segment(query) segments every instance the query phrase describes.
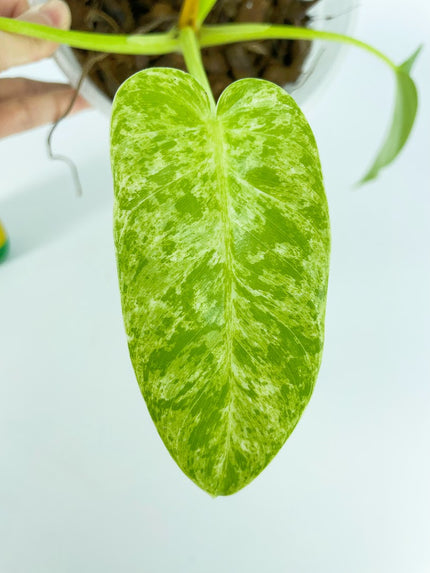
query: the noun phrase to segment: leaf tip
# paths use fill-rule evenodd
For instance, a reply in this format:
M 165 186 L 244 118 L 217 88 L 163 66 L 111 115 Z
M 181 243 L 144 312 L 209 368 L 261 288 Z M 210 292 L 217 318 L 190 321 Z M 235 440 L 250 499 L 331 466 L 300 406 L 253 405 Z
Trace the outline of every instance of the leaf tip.
M 352 190 L 357 191 L 366 184 L 376 179 L 379 171 L 374 171 L 376 170 L 372 169 L 366 173 L 363 177 L 353 184 Z
M 370 181 L 376 179 L 380 171 L 393 162 L 407 142 L 415 121 L 418 103 L 418 98 L 417 89 L 410 73 L 415 62 L 423 47 L 421 44 L 406 61 L 394 68 L 397 80 L 397 88 L 394 111 L 390 129 L 383 144 L 372 165 L 368 171 L 355 186 L 355 189 Z
M 400 70 L 408 74 L 410 73 L 415 62 L 418 57 L 424 46 L 423 44 L 420 44 L 413 53 L 410 57 L 401 64 L 398 66 L 398 70 Z

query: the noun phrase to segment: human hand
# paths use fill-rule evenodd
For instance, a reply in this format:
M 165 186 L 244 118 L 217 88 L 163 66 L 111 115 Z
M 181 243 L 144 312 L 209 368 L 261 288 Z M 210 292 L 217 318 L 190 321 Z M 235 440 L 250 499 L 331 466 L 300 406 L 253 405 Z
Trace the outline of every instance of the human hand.
M 0 78 L 0 138 L 58 120 L 65 112 L 70 103 L 75 92 L 73 88 L 65 84 L 40 82 L 19 77 L 17 78 Z M 46 4 L 29 9 L 28 0 L 0 0 L 0 16 L 8 17 L 65 29 L 70 28 L 71 18 L 70 11 L 66 3 L 60 0 L 51 0 Z M 0 73 L 12 67 L 36 61 L 52 55 L 57 47 L 54 43 L 22 36 L 0 32 Z M 84 109 L 90 105 L 79 95 L 70 113 Z

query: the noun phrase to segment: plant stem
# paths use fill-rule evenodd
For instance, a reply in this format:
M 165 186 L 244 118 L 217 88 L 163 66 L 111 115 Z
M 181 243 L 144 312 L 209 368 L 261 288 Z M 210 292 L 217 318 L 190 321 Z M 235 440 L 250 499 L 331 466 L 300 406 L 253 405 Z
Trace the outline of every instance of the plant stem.
M 178 51 L 185 41 L 179 41 L 175 32 L 128 35 L 104 34 L 87 32 L 60 30 L 56 28 L 8 18 L 0 17 L 0 30 L 68 45 L 75 48 L 112 53 L 141 55 L 152 55 L 165 54 Z M 377 49 L 361 41 L 348 36 L 336 33 L 284 25 L 252 24 L 226 24 L 228 25 L 204 26 L 200 29 L 198 43 L 194 36 L 196 46 L 207 47 L 244 41 L 272 39 L 287 39 L 322 40 L 349 44 L 363 49 L 379 58 L 396 72 L 398 66 Z M 187 46 L 192 40 L 186 40 Z
M 165 54 L 178 51 L 180 42 L 174 32 L 162 33 L 153 33 L 146 35 L 123 35 L 61 30 L 49 26 L 0 17 L 0 30 L 54 42 L 88 50 L 112 53 L 139 55 L 152 55 Z
M 183 0 L 178 25 L 180 29 L 191 27 L 194 31 L 196 28 L 196 24 L 197 18 L 199 11 L 199 0 Z
M 375 48 L 359 40 L 345 35 L 332 32 L 322 31 L 292 26 L 284 25 L 252 24 L 225 24 L 227 25 L 207 26 L 203 26 L 200 31 L 199 38 L 200 47 L 207 47 L 244 41 L 277 39 L 323 40 L 348 44 L 361 48 L 371 53 L 383 61 L 390 67 L 396 71 L 397 65 L 381 52 Z
M 202 85 L 209 97 L 211 108 L 214 112 L 216 106 L 212 91 L 203 65 L 200 50 L 195 31 L 190 27 L 180 29 L 180 42 L 186 65 L 189 72 Z
M 197 17 L 196 25 L 198 30 L 205 19 L 213 7 L 216 2 L 216 0 L 200 0 L 199 9 Z

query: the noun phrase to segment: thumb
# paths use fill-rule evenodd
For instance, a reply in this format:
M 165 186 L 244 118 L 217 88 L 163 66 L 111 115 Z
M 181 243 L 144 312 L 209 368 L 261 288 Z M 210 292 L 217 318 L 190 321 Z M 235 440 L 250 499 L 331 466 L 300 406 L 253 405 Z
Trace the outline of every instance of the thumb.
M 14 66 L 20 65 L 36 61 L 49 56 L 55 51 L 57 44 L 33 38 L 0 32 L 0 72 Z M 20 20 L 51 26 L 63 29 L 69 29 L 71 22 L 71 17 L 70 10 L 67 4 L 61 0 L 49 0 L 48 2 L 30 9 L 20 15 L 17 19 Z

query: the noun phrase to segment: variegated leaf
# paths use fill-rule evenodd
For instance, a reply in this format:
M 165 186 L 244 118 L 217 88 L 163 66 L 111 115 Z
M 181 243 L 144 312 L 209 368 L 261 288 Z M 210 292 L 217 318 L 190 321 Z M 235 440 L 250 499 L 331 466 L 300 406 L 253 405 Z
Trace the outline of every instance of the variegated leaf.
M 134 75 L 124 83 L 115 97 L 111 130 L 111 153 L 115 188 L 114 231 L 122 306 L 132 362 L 144 397 L 162 440 L 182 470 L 202 488 L 214 496 L 234 493 L 258 475 L 280 449 L 298 421 L 312 393 L 322 354 L 329 251 L 329 220 L 317 149 L 311 129 L 293 99 L 282 89 L 267 81 L 248 79 L 235 82 L 222 94 L 215 114 L 202 87 L 192 76 L 178 70 L 153 68 Z

